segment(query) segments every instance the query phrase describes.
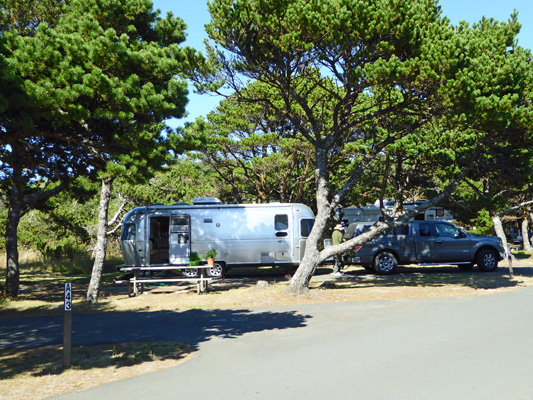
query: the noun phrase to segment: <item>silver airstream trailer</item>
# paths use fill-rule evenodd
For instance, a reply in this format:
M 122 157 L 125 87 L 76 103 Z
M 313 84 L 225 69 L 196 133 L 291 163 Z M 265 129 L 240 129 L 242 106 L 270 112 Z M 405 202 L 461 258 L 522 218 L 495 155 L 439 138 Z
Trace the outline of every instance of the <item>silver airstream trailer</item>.
M 193 204 L 179 203 L 172 205 L 157 205 L 135 208 L 126 215 L 122 226 L 121 248 L 125 263 L 122 267 L 143 267 L 143 269 L 189 265 L 189 256 L 193 251 L 202 256 L 210 248 L 217 251 L 215 266 L 207 270 L 208 276 L 217 277 L 222 276 L 227 268 L 236 267 L 278 266 L 297 267 L 303 257 L 306 241 L 314 222 L 314 214 L 310 208 L 302 204 L 279 203 L 259 204 L 223 204 L 216 198 L 198 198 L 193 200 Z M 191 268 L 184 270 L 185 275 L 192 277 L 197 275 L 197 269 Z

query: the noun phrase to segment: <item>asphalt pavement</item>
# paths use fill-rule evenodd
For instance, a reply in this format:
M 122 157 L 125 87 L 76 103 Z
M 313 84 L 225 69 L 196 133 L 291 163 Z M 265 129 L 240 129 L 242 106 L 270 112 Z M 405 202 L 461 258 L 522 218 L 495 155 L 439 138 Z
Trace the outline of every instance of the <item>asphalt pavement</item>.
M 193 310 L 177 312 L 124 313 L 75 316 L 73 322 L 73 344 L 166 340 L 190 344 L 198 349 L 191 359 L 175 367 L 53 398 L 62 400 L 171 399 L 327 399 L 533 399 L 533 288 L 523 288 L 504 293 L 475 297 L 320 304 L 231 310 Z M 62 329 L 61 318 L 4 319 L 0 321 L 0 348 L 28 346 L 28 340 L 33 345 L 60 344 Z

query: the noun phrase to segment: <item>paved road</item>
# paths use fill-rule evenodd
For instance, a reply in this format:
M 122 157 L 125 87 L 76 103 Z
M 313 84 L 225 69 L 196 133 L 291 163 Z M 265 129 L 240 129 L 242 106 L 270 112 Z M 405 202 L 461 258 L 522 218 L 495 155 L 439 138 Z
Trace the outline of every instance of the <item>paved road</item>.
M 61 400 L 172 399 L 327 399 L 529 399 L 533 400 L 533 288 L 524 288 L 512 292 L 480 297 L 377 302 L 342 303 L 233 310 L 198 311 L 124 314 L 74 317 L 75 345 L 91 339 L 96 342 L 110 335 L 115 340 L 175 340 L 197 346 L 199 350 L 189 361 L 169 369 L 96 387 L 85 391 L 56 397 Z M 41 321 L 44 331 L 35 330 L 29 339 L 40 344 L 47 341 L 40 337 L 59 323 L 50 318 Z M 13 319 L 18 328 L 32 329 L 28 321 Z M 6 319 L 1 321 L 0 339 L 8 332 Z M 7 345 L 2 338 L 0 347 Z

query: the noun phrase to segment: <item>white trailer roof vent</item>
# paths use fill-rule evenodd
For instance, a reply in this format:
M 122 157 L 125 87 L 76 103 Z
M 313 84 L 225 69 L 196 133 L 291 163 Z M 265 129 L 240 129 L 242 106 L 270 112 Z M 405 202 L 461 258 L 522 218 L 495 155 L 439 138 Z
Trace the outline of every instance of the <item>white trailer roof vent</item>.
M 222 203 L 218 198 L 210 197 L 200 197 L 198 198 L 194 198 L 193 201 L 193 205 L 213 205 L 222 204 Z

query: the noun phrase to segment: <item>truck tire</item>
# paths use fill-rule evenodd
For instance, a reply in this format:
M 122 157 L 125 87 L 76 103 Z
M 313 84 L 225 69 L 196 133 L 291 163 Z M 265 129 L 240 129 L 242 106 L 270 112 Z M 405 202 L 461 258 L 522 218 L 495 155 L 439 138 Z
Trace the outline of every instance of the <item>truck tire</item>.
M 216 263 L 211 267 L 206 269 L 206 273 L 208 277 L 219 278 L 223 278 L 226 272 L 226 268 L 224 263 Z
M 476 262 L 480 271 L 487 272 L 491 272 L 497 269 L 498 265 L 498 259 L 497 255 L 493 250 L 489 249 L 481 249 L 478 253 L 476 257 Z
M 374 262 L 374 268 L 375 272 L 381 275 L 387 275 L 394 274 L 397 269 L 398 263 L 395 256 L 389 252 L 383 252 L 375 256 Z

